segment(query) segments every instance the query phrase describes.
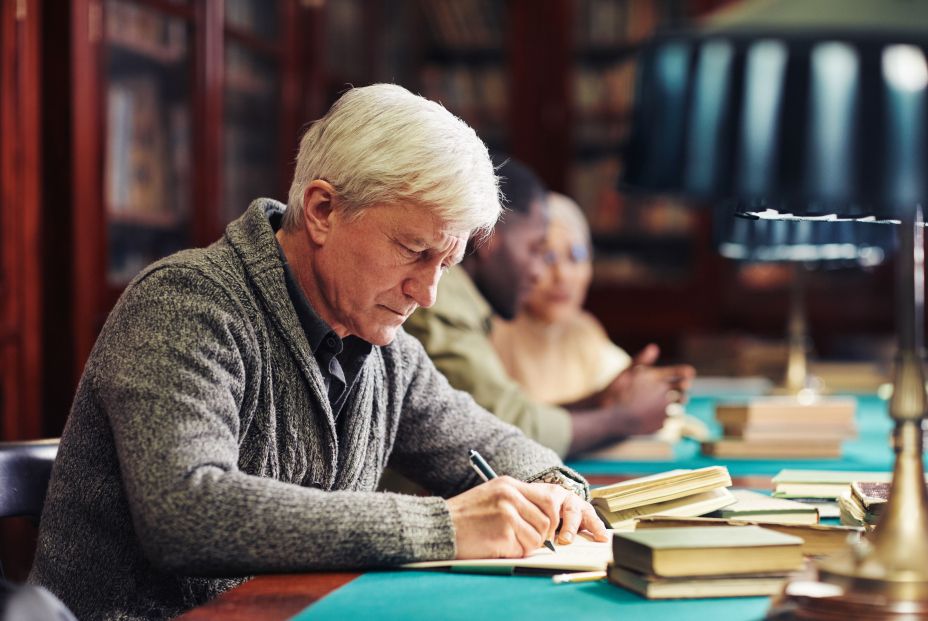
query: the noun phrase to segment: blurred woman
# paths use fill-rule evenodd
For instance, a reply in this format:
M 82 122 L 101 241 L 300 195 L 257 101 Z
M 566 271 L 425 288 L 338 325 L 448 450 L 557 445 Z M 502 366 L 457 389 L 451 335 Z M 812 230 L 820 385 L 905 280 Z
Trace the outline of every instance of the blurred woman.
M 496 318 L 491 334 L 494 345 L 510 375 L 520 383 L 533 399 L 553 404 L 570 403 L 606 388 L 631 362 L 630 356 L 610 341 L 600 323 L 582 308 L 592 277 L 591 237 L 588 225 L 578 205 L 568 197 L 553 192 L 548 194 L 549 220 L 546 261 L 547 267 L 516 319 L 509 322 Z

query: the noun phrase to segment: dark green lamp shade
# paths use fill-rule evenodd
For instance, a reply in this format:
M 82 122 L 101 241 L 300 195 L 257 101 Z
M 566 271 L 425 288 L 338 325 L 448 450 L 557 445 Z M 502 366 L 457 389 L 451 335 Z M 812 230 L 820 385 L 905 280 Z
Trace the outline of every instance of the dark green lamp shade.
M 786 214 L 802 217 L 895 220 L 901 210 L 926 202 L 928 99 L 928 3 L 899 0 L 781 0 L 777 2 L 751 2 L 691 32 L 665 34 L 654 39 L 641 53 L 632 133 L 625 159 L 624 189 L 728 202 L 741 212 L 776 217 Z

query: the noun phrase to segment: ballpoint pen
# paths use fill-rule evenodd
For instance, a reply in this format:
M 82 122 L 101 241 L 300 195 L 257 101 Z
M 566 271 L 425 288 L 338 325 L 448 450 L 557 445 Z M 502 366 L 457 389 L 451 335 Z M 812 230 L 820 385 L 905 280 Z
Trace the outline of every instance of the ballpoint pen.
M 471 449 L 469 452 L 469 459 L 472 466 L 481 478 L 487 481 L 497 478 L 497 474 L 480 454 L 475 450 Z M 557 551 L 551 540 L 545 540 L 543 545 L 552 551 Z

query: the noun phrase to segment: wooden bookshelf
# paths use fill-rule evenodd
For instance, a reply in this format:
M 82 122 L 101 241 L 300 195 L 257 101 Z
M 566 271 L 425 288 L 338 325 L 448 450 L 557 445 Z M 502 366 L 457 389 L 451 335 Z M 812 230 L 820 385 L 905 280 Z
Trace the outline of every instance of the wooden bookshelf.
M 46 307 L 43 319 L 49 357 L 43 373 L 45 384 L 55 388 L 45 409 L 45 429 L 60 432 L 83 366 L 102 324 L 127 282 L 148 263 L 183 248 L 206 245 L 219 237 L 227 223 L 245 211 L 250 200 L 263 195 L 285 200 L 301 124 L 322 106 L 311 98 L 318 89 L 316 72 L 299 70 L 317 57 L 320 43 L 300 38 L 299 31 L 317 28 L 320 5 L 299 0 L 205 0 L 187 3 L 174 0 L 75 0 L 56 10 L 41 32 L 46 90 L 43 103 L 48 153 L 44 163 L 44 177 L 57 180 L 44 200 L 44 216 L 62 224 L 45 232 Z
M 41 314 L 41 267 L 40 218 L 41 186 L 39 168 L 41 153 L 39 141 L 40 121 L 38 107 L 40 96 L 39 68 L 39 47 L 40 9 L 38 0 L 0 3 L 0 438 L 9 440 L 40 438 L 42 394 L 40 375 L 42 360 Z

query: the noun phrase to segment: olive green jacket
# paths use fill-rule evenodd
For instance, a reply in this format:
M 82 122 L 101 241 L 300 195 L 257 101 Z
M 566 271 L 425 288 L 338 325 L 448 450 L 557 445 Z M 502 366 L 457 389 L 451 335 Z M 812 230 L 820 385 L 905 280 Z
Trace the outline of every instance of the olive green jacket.
M 533 401 L 524 393 L 519 384 L 508 375 L 489 338 L 492 309 L 463 268 L 457 267 L 448 271 L 439 282 L 437 301 L 431 308 L 420 308 L 404 324 L 405 330 L 420 340 L 437 368 L 443 373 L 454 387 L 470 393 L 478 403 L 501 419 L 520 428 L 529 437 L 554 450 L 561 456 L 567 455 L 571 440 L 571 427 L 570 416 L 567 410 Z

